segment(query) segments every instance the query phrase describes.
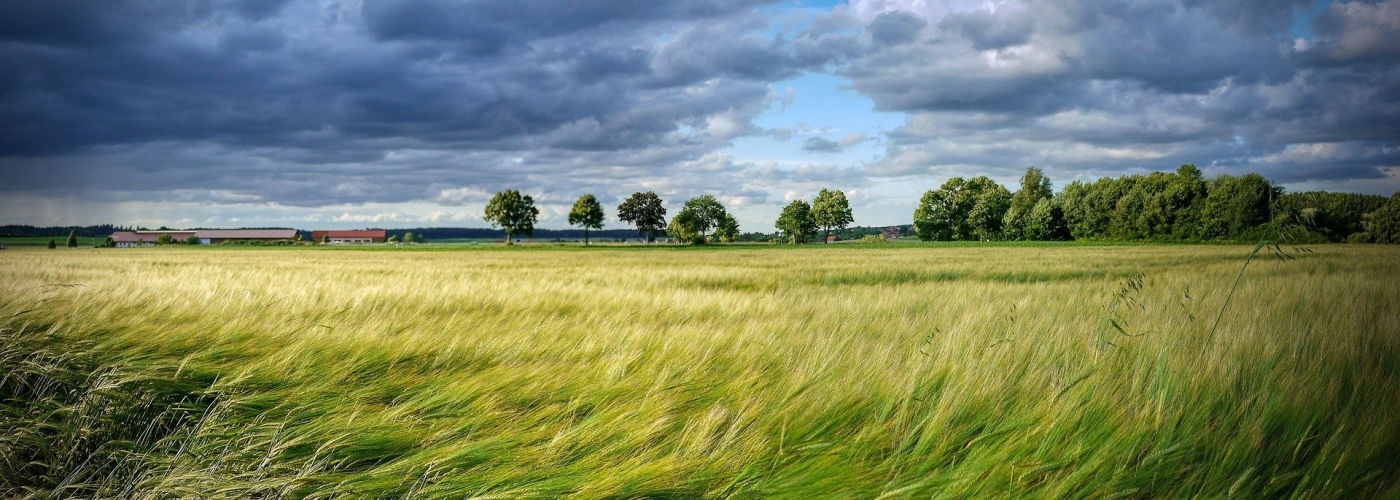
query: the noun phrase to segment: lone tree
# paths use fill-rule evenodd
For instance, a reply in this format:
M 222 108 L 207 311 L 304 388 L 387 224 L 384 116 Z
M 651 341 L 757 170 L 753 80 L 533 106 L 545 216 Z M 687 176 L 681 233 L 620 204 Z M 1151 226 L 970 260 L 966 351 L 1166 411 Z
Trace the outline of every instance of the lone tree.
M 666 229 L 666 210 L 662 204 L 662 200 L 652 190 L 644 193 L 640 192 L 634 193 L 618 207 L 618 220 L 634 225 L 647 242 L 651 242 L 656 235 L 663 234 Z
M 425 239 L 423 235 L 420 233 L 414 235 L 414 242 L 420 244 L 424 243 Z
M 795 200 L 784 208 L 776 222 L 776 228 L 783 232 L 790 242 L 796 244 L 805 243 L 809 235 L 815 233 L 818 227 L 812 216 L 810 204 L 803 200 Z
M 513 235 L 518 234 L 532 235 L 534 225 L 538 220 L 539 211 L 534 205 L 532 197 L 527 195 L 523 196 L 517 190 L 511 189 L 494 194 L 485 209 L 485 219 L 492 224 L 493 228 L 500 226 L 506 233 L 506 244 L 511 246 Z
M 325 235 L 324 234 L 320 242 L 322 244 L 328 244 L 330 243 L 330 239 L 328 234 Z
M 410 231 L 405 232 L 401 240 L 404 243 L 415 243 L 414 234 Z
M 399 241 L 398 236 L 396 235 L 389 235 L 386 239 L 386 243 L 398 243 Z
M 585 234 L 585 245 L 589 244 L 588 233 L 589 229 L 601 230 L 603 226 L 604 213 L 600 204 L 592 194 L 584 194 L 578 198 L 567 218 L 569 224 L 583 227 Z
M 76 234 L 76 229 L 70 231 L 70 233 L 67 238 L 66 243 L 67 248 L 76 248 L 78 245 Z
M 824 241 L 829 242 L 831 229 L 841 230 L 853 222 L 853 215 L 847 199 L 843 191 L 822 189 L 814 200 L 811 205 L 812 216 L 817 225 L 824 230 Z
M 48 243 L 47 246 L 48 249 L 55 249 L 57 246 L 55 238 L 51 238 Z
M 170 245 L 174 243 L 174 239 L 171 235 L 167 233 L 168 234 L 162 234 L 158 237 L 156 241 L 158 245 Z

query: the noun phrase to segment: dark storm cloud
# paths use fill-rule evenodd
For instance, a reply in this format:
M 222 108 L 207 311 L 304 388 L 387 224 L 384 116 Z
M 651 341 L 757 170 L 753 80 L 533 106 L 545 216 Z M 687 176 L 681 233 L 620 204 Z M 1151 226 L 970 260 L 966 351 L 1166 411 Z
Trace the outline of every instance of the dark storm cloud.
M 805 175 L 863 186 L 866 176 L 1016 174 L 1028 164 L 1042 165 L 1062 179 L 1195 163 L 1215 172 L 1260 171 L 1287 181 L 1372 179 L 1400 162 L 1399 1 L 1334 4 L 1310 24 L 1312 40 L 1293 40 L 1294 15 L 1312 2 L 957 2 L 858 0 L 824 14 L 789 12 L 774 17 L 775 7 L 747 1 L 362 1 L 115 1 L 102 4 L 59 0 L 0 2 L 0 191 L 55 196 L 138 198 L 207 196 L 210 203 L 260 203 L 308 207 L 369 202 L 429 201 L 445 205 L 478 204 L 483 193 L 506 187 L 528 187 L 542 200 L 563 200 L 585 188 L 603 197 L 654 188 L 676 197 L 729 192 L 736 203 L 768 203 Z M 792 129 L 755 127 L 753 119 L 773 104 L 792 100 L 771 85 L 810 72 L 837 72 L 882 110 L 907 113 L 907 123 L 885 136 L 886 156 L 860 168 L 790 169 L 755 165 L 718 152 L 742 136 L 792 137 Z M 809 152 L 835 152 L 871 138 L 854 135 L 839 139 L 810 137 L 801 146 Z M 840 129 L 841 116 L 814 126 Z
M 548 183 L 587 167 L 583 160 L 632 169 L 618 176 L 660 175 L 755 130 L 749 120 L 773 99 L 767 81 L 822 67 L 846 37 L 784 39 L 758 36 L 752 2 L 365 2 L 361 7 L 273 2 L 210 2 L 169 5 L 132 1 L 97 9 L 62 3 L 8 3 L 0 10 L 0 165 L 9 190 L 218 188 L 249 192 L 275 203 L 305 204 L 426 199 L 429 185 L 492 185 L 519 182 Z
M 1400 163 L 1400 98 L 1400 71 L 1393 62 L 1400 53 L 1400 1 L 1332 4 L 1312 24 L 1313 40 L 1293 40 L 1294 9 L 1307 9 L 1308 2 L 1163 2 L 998 2 L 996 9 L 935 3 L 869 2 L 854 6 L 873 26 L 879 19 L 904 10 L 931 24 L 917 40 L 865 55 L 844 68 L 854 87 L 872 98 L 879 109 L 912 113 L 908 122 L 890 135 L 888 155 L 869 167 L 874 175 L 998 173 L 1010 177 L 1029 163 L 1044 166 L 1062 178 L 1164 168 L 1191 161 L 1221 174 L 1258 170 L 1284 182 L 1382 178 L 1384 170 Z

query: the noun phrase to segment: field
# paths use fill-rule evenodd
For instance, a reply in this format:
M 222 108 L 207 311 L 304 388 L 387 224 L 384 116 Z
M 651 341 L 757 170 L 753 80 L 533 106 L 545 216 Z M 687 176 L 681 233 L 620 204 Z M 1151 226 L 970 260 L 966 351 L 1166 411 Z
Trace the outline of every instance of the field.
M 14 236 L 0 237 L 0 246 L 46 246 L 51 239 L 60 247 L 64 247 L 66 244 L 67 234 L 62 235 L 48 236 Z M 90 247 L 104 243 L 106 239 L 105 237 L 94 237 L 78 236 L 76 238 L 80 247 Z
M 0 495 L 218 497 L 745 497 L 1397 497 L 1400 490 L 1400 247 L 1319 245 L 1283 261 L 1263 251 L 1241 272 L 1252 246 L 934 246 L 672 248 L 455 248 L 448 251 L 293 248 L 14 249 L 0 253 L 0 374 Z

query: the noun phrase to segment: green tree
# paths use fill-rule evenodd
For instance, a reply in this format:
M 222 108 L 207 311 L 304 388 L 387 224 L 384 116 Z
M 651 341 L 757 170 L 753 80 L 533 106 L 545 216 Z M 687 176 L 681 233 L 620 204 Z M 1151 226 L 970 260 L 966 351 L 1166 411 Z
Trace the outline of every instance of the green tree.
M 794 200 L 783 209 L 775 225 L 791 243 L 798 244 L 805 243 L 811 235 L 817 231 L 818 226 L 812 215 L 811 207 L 805 200 Z
M 953 239 L 957 228 L 965 218 L 964 208 L 961 203 L 961 193 L 967 181 L 960 177 L 953 177 L 936 190 L 929 190 L 921 198 L 920 203 L 913 214 L 915 230 L 922 241 L 945 241 Z
M 513 235 L 518 234 L 532 235 L 534 225 L 538 220 L 539 211 L 534 205 L 532 197 L 526 195 L 522 196 L 517 190 L 511 189 L 494 194 L 485 209 L 485 218 L 494 228 L 499 226 L 506 231 L 506 244 L 511 246 Z
M 406 231 L 402 237 L 400 241 L 404 243 L 414 243 L 414 234 L 410 231 Z
M 103 246 L 107 248 L 114 248 L 116 245 L 114 238 L 109 235 L 105 240 Z
M 77 248 L 78 244 L 76 233 L 76 229 L 70 231 L 70 233 L 67 238 L 66 243 L 67 248 Z
M 621 203 L 618 208 L 618 220 L 634 225 L 637 229 L 638 233 L 645 238 L 647 242 L 651 242 L 655 236 L 663 233 L 666 229 L 666 211 L 661 200 L 652 190 L 644 193 L 640 192 L 633 193 L 630 197 Z
M 1030 212 L 1024 234 L 1025 238 L 1031 240 L 1063 240 L 1068 238 L 1068 231 L 1065 225 L 1061 209 L 1055 201 L 1049 198 L 1041 198 Z
M 201 244 L 201 239 L 195 235 L 191 235 L 185 239 L 184 243 L 191 245 L 197 245 Z
M 168 234 L 162 234 L 158 237 L 156 241 L 158 245 L 170 245 L 174 243 L 174 239 L 171 235 L 167 233 Z
M 589 229 L 601 230 L 603 226 L 604 216 L 603 209 L 593 194 L 585 194 L 579 197 L 568 216 L 569 224 L 583 227 L 585 234 L 585 245 L 589 244 L 588 233 Z
M 1052 198 L 1053 194 L 1050 181 L 1039 168 L 1031 166 L 1022 177 L 1020 188 L 1012 197 L 1008 208 L 1003 220 L 1003 230 L 1006 237 L 1013 240 L 1027 239 L 1026 231 L 1032 209 L 1041 199 Z
M 668 234 L 673 238 L 682 243 L 705 244 L 704 232 L 705 226 L 704 216 L 696 209 L 688 206 L 682 208 L 672 219 L 668 227 Z
M 1369 242 L 1395 244 L 1400 242 L 1400 193 L 1396 193 L 1389 198 L 1384 205 L 1369 214 L 1366 220 L 1364 240 Z
M 853 222 L 853 215 L 846 196 L 843 191 L 822 189 L 811 204 L 812 216 L 818 226 L 824 230 L 823 241 L 829 242 L 831 229 L 842 230 Z
M 736 241 L 739 238 L 740 230 L 739 224 L 732 214 L 725 213 L 719 222 L 715 230 L 715 236 L 719 241 L 727 243 Z
M 56 249 L 57 247 L 56 240 L 55 238 L 51 238 L 48 243 L 47 246 L 48 249 Z
M 414 237 L 414 242 L 420 244 L 424 243 L 425 239 L 423 235 L 421 233 L 419 234 L 415 234 Z
M 957 239 L 978 240 L 991 240 L 1001 238 L 1003 221 L 1012 197 L 1011 193 L 1003 186 L 986 176 L 978 176 L 968 181 L 963 201 L 959 203 L 959 207 L 970 205 L 963 223 L 957 226 Z
M 707 194 L 689 200 L 684 204 L 683 210 L 692 210 L 697 218 L 700 235 L 703 240 L 712 229 L 716 228 L 721 220 L 727 215 L 727 211 L 719 201 L 712 195 Z
M 1238 177 L 1223 175 L 1211 180 L 1208 184 L 1208 193 L 1202 207 L 1200 239 L 1254 239 L 1259 227 L 1271 221 L 1271 206 L 1274 199 L 1281 196 L 1282 190 L 1258 174 L 1250 174 Z
M 328 244 L 330 243 L 330 239 L 328 234 L 324 234 L 322 238 L 320 243 L 323 244 Z
M 397 235 L 389 235 L 386 239 L 386 243 L 398 243 L 399 239 Z

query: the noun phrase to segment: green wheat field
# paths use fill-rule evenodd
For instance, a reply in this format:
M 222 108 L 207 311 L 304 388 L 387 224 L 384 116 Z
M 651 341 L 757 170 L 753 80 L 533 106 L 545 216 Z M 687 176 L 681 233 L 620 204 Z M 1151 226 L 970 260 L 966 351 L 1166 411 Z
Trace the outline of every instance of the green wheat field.
M 1245 266 L 1253 246 L 930 246 L 450 249 L 446 251 L 290 248 L 15 249 L 0 253 L 0 497 L 396 498 L 913 498 L 1398 497 L 1400 489 L 1400 247 L 1329 244 L 1260 252 Z

